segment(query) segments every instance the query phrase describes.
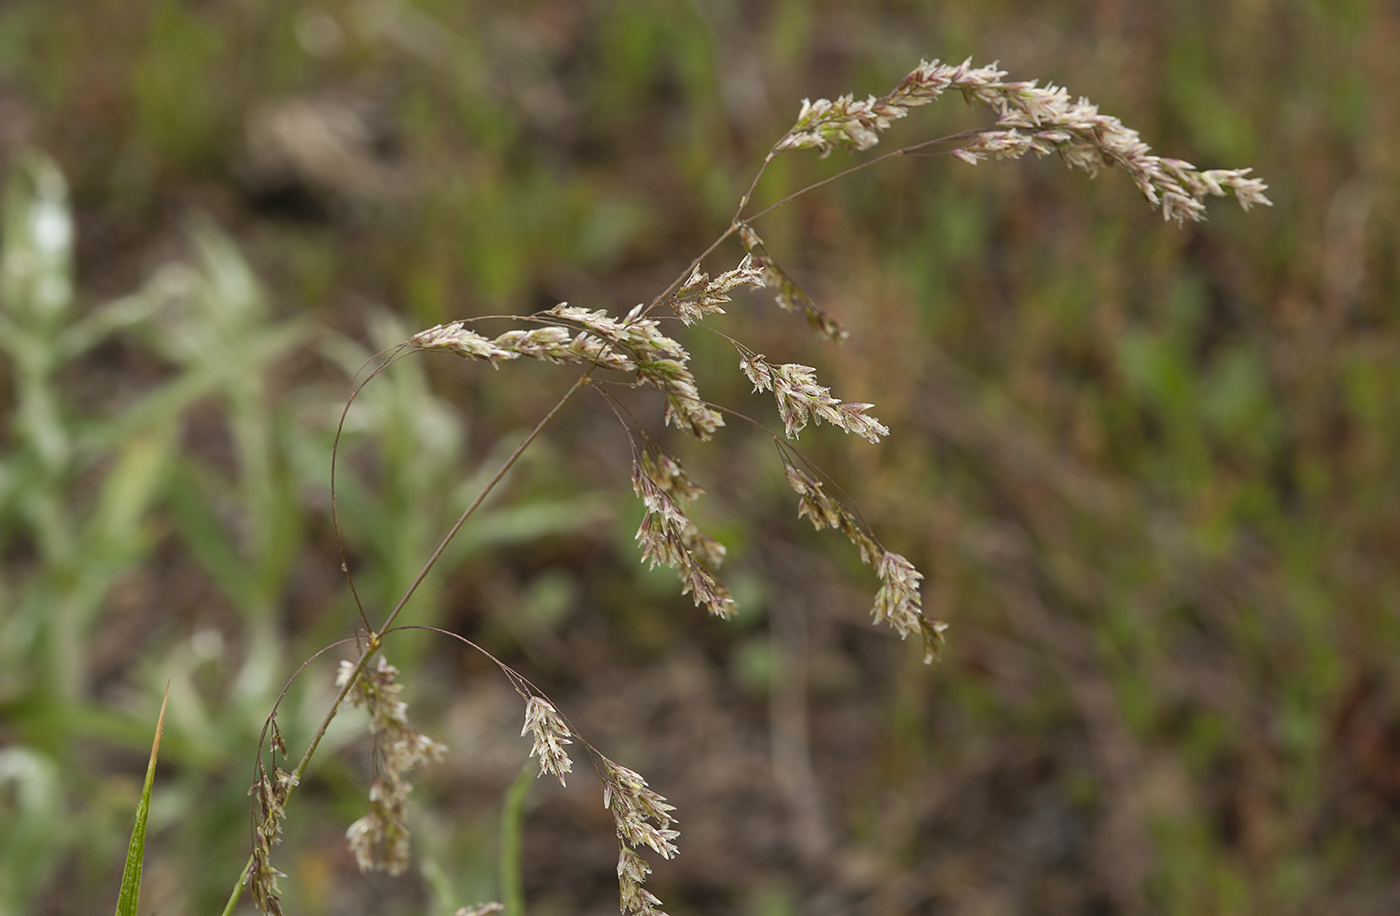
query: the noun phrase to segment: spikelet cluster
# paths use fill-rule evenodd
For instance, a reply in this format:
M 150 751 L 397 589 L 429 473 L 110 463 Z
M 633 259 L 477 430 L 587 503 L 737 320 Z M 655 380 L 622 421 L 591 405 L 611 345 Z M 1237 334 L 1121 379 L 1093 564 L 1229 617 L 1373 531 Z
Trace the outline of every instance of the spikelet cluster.
M 874 567 L 881 584 L 872 609 L 874 623 L 887 623 L 904 639 L 914 632 L 921 633 L 924 645 L 924 663 L 931 663 L 938 655 L 944 640 L 945 623 L 928 619 L 923 613 L 919 584 L 923 577 L 906 557 L 883 549 L 853 514 L 825 491 L 819 481 L 793 464 L 785 462 L 786 475 L 790 486 L 799 495 L 799 517 L 807 517 L 817 530 L 831 528 L 841 531 L 858 549 L 863 563 Z
M 784 364 L 773 366 L 761 353 L 741 356 L 740 367 L 753 384 L 755 391 L 773 390 L 787 436 L 793 439 L 810 421 L 825 422 L 875 443 L 889 432 L 888 428 L 865 412 L 875 405 L 858 402 L 843 402 L 831 396 L 828 388 L 817 384 L 814 368 L 798 364 Z
M 632 359 L 638 382 L 662 390 L 666 399 L 665 420 L 701 440 L 707 440 L 725 423 L 720 413 L 701 399 L 693 376 L 688 367 L 689 355 L 677 341 L 659 333 L 657 320 L 641 317 L 645 306 L 637 305 L 621 322 L 601 310 L 591 311 L 561 303 L 546 313 L 580 326 L 608 341 Z
M 413 335 L 409 346 L 430 350 L 447 350 L 465 358 L 484 360 L 499 368 L 499 362 L 525 357 L 553 363 L 605 368 L 634 373 L 638 382 L 663 391 L 666 401 L 665 420 L 699 439 L 708 440 L 724 423 L 722 415 L 701 398 L 688 365 L 690 356 L 677 341 L 658 332 L 658 321 L 642 317 L 644 306 L 638 305 L 619 321 L 603 310 L 590 310 L 561 303 L 543 314 L 583 329 L 574 336 L 564 327 L 549 326 L 528 331 L 512 330 L 489 339 L 467 328 L 464 320 L 436 326 Z M 718 310 L 718 302 L 730 300 L 724 294 L 741 284 L 760 285 L 762 272 L 750 264 L 710 280 L 702 274 L 684 303 L 677 302 L 677 311 L 693 318 Z
M 261 912 L 278 916 L 282 915 L 277 878 L 286 876 L 272 865 L 272 846 L 280 842 L 281 826 L 285 816 L 285 804 L 291 791 L 297 784 L 296 777 L 277 766 L 275 761 L 278 756 L 286 758 L 286 746 L 275 720 L 271 720 L 269 724 L 271 751 L 274 763 L 270 773 L 259 754 L 257 764 L 258 778 L 248 792 L 256 798 L 257 804 L 254 827 L 254 846 L 251 866 L 246 881 L 255 902 Z
M 565 785 L 565 776 L 572 771 L 572 763 L 563 746 L 572 743 L 570 730 L 551 702 L 543 697 L 531 695 L 527 698 L 525 720 L 520 736 L 532 735 L 533 744 L 530 756 L 539 758 L 540 776 L 548 773 L 558 778 L 561 785 Z
M 686 513 L 686 506 L 704 492 L 688 476 L 678 461 L 649 445 L 633 465 L 633 490 L 642 499 L 646 512 L 635 537 L 642 548 L 642 560 L 654 567 L 659 563 L 675 569 L 682 584 L 682 594 L 691 594 L 697 606 L 703 606 L 716 616 L 727 617 L 733 613 L 735 604 L 728 590 L 717 578 L 716 570 L 722 565 L 727 549 L 716 540 L 701 533 Z
M 364 707 L 368 713 L 378 761 L 378 774 L 371 786 L 367 813 L 346 830 L 347 841 L 361 871 L 381 870 L 393 875 L 401 874 L 408 867 L 410 834 L 406 823 L 407 799 L 412 788 L 407 772 L 420 764 L 440 759 L 447 752 L 444 746 L 413 729 L 407 722 L 407 705 L 398 697 L 403 686 L 397 682 L 398 670 L 381 656 L 374 665 L 362 669 L 347 697 L 352 705 Z M 344 686 L 355 671 L 354 663 L 344 661 L 337 677 L 337 686 Z
M 747 254 L 736 269 L 727 271 L 712 279 L 697 266 L 690 276 L 667 301 L 687 326 L 694 324 L 710 314 L 725 314 L 722 304 L 732 300 L 728 293 L 739 286 L 764 287 L 766 271 L 763 265 L 757 263 L 752 254 Z
M 837 147 L 865 150 L 878 143 L 880 132 L 907 115 L 909 108 L 929 103 L 951 88 L 995 113 L 997 123 L 952 153 L 970 164 L 989 157 L 1018 158 L 1030 152 L 1042 155 L 1057 152 L 1067 164 L 1095 175 L 1105 167 L 1119 167 L 1128 173 L 1144 197 L 1168 219 L 1179 223 L 1206 219 L 1205 198 L 1232 196 L 1245 211 L 1256 205 L 1271 205 L 1263 181 L 1247 177 L 1251 169 L 1199 170 L 1186 161 L 1155 156 L 1136 132 L 1082 98 L 1074 102 L 1063 87 L 1038 86 L 1036 81 L 1005 81 L 1006 72 L 994 66 L 972 68 L 969 60 L 955 66 L 936 61 L 922 62 L 888 95 L 856 102 L 850 95 L 834 100 L 804 101 L 796 124 L 774 147 L 775 151 L 816 147 L 824 156 Z
M 675 842 L 680 833 L 674 829 L 675 819 L 671 812 L 675 809 L 663 797 L 648 787 L 646 780 L 637 773 L 600 755 L 601 773 L 604 785 L 604 805 L 614 819 L 619 841 L 619 859 L 617 868 L 622 913 L 640 916 L 665 916 L 659 900 L 642 885 L 652 869 L 636 850 L 646 846 L 668 860 L 677 854 Z
M 510 330 L 494 338 L 487 338 L 467 328 L 465 322 L 457 321 L 448 324 L 435 326 L 414 335 L 410 340 L 411 345 L 421 349 L 448 350 L 465 358 L 488 361 L 496 369 L 501 362 L 523 357 L 556 364 L 575 364 L 600 367 L 627 372 L 635 371 L 636 364 L 612 344 L 587 333 L 570 334 L 567 328 L 548 326 L 527 331 Z

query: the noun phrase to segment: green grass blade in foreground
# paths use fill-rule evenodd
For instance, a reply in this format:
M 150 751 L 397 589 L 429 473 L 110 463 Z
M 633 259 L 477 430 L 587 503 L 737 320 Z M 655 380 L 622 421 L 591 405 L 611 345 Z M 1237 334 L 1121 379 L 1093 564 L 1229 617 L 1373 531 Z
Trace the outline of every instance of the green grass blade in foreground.
M 136 916 L 143 864 L 147 822 L 156 764 L 169 690 L 168 686 L 158 719 L 150 757 L 125 864 L 115 916 Z
M 501 817 L 500 838 L 500 873 L 501 893 L 506 916 L 525 916 L 523 888 L 521 873 L 521 846 L 524 809 L 529 790 L 539 772 L 532 761 L 528 761 L 506 793 Z

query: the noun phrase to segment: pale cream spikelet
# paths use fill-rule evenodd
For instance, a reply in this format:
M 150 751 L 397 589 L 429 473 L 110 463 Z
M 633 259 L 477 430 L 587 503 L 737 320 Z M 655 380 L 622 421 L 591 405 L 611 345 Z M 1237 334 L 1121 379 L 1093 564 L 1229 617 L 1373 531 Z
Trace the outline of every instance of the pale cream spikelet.
M 723 303 L 731 302 L 730 291 L 741 286 L 760 288 L 765 285 L 766 268 L 756 262 L 752 254 L 747 254 L 736 269 L 727 271 L 712 279 L 697 266 L 690 276 L 673 295 L 666 300 L 685 324 L 689 326 L 712 314 L 724 314 Z
M 530 696 L 527 700 L 524 726 L 520 735 L 532 734 L 533 744 L 530 756 L 539 758 L 540 775 L 548 773 L 558 778 L 561 784 L 565 786 L 565 775 L 572 772 L 572 763 L 563 745 L 571 744 L 571 732 L 551 702 L 541 696 Z
M 617 871 L 619 885 L 621 913 L 637 916 L 668 916 L 661 908 L 662 902 L 642 885 L 651 871 L 650 867 L 638 853 L 620 843 Z
M 831 396 L 829 389 L 816 383 L 815 368 L 798 364 L 771 365 L 761 353 L 741 357 L 740 368 L 754 385 L 754 391 L 772 390 L 788 437 L 793 439 L 810 421 L 825 422 L 875 443 L 889 432 L 888 428 L 865 412 L 875 405 L 858 402 L 843 402 Z
M 790 487 L 799 495 L 799 518 L 807 517 L 818 531 L 828 527 L 841 531 L 858 548 L 863 564 L 873 566 L 883 551 L 852 513 L 825 492 L 820 482 L 790 463 L 785 463 L 784 468 Z
M 604 806 L 613 817 L 619 838 L 633 848 L 648 847 L 668 860 L 679 852 L 674 842 L 680 835 L 673 827 L 677 820 L 670 814 L 675 809 L 664 797 L 652 790 L 640 774 L 605 757 L 601 757 L 604 792 Z

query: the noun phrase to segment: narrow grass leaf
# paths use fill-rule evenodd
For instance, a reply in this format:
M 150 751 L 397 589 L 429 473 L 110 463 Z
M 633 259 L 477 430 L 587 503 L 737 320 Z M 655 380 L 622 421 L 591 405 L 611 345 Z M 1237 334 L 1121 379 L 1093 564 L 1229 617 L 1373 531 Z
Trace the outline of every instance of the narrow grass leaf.
M 527 762 L 508 790 L 503 803 L 500 826 L 500 851 L 499 874 L 504 913 L 508 916 L 525 916 L 524 896 L 521 865 L 522 831 L 525 804 L 530 788 L 539 774 L 535 765 Z
M 168 684 L 158 719 L 150 757 L 123 873 L 115 916 L 136 916 L 142 872 L 147 823 L 156 765 L 169 689 Z

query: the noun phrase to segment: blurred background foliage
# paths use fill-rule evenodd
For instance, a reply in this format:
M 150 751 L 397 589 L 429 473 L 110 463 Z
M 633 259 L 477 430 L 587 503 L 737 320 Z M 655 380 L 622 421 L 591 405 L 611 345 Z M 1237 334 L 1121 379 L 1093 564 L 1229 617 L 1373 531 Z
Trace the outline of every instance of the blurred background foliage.
M 758 162 L 807 97 L 884 92 L 923 57 L 1001 63 L 1013 76 L 1061 83 L 1139 130 L 1156 151 L 1207 167 L 1255 166 L 1276 206 L 1246 215 L 1222 203 L 1197 227 L 1165 226 L 1119 174 L 1090 181 L 1052 161 L 969 166 L 943 158 L 901 158 L 822 189 L 762 219 L 767 248 L 854 332 L 844 348 L 825 349 L 754 294 L 716 324 L 776 359 L 816 364 L 840 397 L 870 401 L 895 433 L 879 448 L 809 430 L 804 447 L 843 484 L 884 541 L 926 571 L 930 613 L 953 623 L 946 659 L 933 670 L 865 619 L 874 582 L 845 545 L 803 529 L 766 439 L 737 423 L 706 448 L 664 434 L 652 400 L 634 407 L 710 492 L 697 511 L 731 549 L 728 577 L 744 610 L 728 625 L 704 618 L 665 575 L 637 565 L 625 441 L 602 402 L 576 403 L 475 521 L 412 605 L 408 622 L 446 625 L 484 644 L 541 685 L 589 738 L 679 805 L 682 854 L 650 882 L 672 913 L 1393 914 L 1400 906 L 1400 335 L 1396 311 L 1400 156 L 1400 9 L 1382 0 L 877 2 L 274 0 L 13 0 L 0 8 L 0 162 L 6 178 L 0 270 L 0 824 L 0 913 L 81 913 L 111 904 L 161 689 L 174 683 L 151 824 L 145 906 L 166 914 L 211 912 L 225 897 L 249 848 L 248 786 L 260 722 L 296 665 L 357 625 L 328 513 L 329 440 L 354 374 L 371 353 L 440 320 L 572 304 L 622 311 L 657 294 L 724 226 Z M 418 870 L 397 879 L 358 876 L 340 834 L 363 810 L 369 750 L 348 714 L 294 805 L 281 858 L 289 913 L 444 912 L 498 894 L 496 819 L 525 755 L 518 700 L 482 660 L 417 637 L 389 645 L 421 725 L 453 750 L 415 793 Z M 406 360 L 357 400 L 342 453 L 342 537 L 372 621 L 378 621 L 477 487 L 572 379 L 563 369 L 509 364 L 498 373 L 442 358 Z M 616 912 L 612 829 L 585 772 L 565 790 L 537 783 L 525 808 L 523 881 L 531 914 Z M 773 425 L 770 404 L 748 393 L 721 338 L 690 336 L 704 393 Z M 282 729 L 296 752 L 328 702 L 334 659 L 312 665 L 283 703 Z M 780 158 L 758 192 L 769 202 L 852 163 L 843 153 Z M 884 148 L 984 122 L 953 98 L 899 124 Z

